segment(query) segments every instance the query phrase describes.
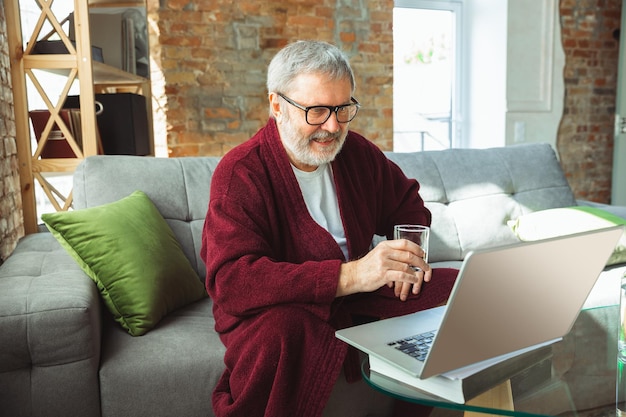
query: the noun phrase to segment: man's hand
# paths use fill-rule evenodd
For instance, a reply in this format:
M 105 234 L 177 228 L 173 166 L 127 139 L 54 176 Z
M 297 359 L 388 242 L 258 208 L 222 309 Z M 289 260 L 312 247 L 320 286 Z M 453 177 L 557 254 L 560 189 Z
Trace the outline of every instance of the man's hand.
M 410 292 L 418 295 L 423 281 L 430 281 L 432 273 L 430 266 L 424 260 L 424 252 L 419 245 L 405 239 L 384 241 L 379 244 L 371 251 L 361 259 L 343 264 L 341 268 L 337 296 L 342 296 L 362 292 L 372 292 L 385 285 L 394 288 L 394 292 L 402 301 L 406 300 Z M 417 272 L 413 267 L 419 268 Z

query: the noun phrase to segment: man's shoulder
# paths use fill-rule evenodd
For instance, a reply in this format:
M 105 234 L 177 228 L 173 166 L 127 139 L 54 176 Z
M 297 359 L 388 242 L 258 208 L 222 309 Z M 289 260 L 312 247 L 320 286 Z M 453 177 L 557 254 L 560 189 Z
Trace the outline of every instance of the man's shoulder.
M 259 179 L 265 170 L 258 148 L 254 143 L 249 143 L 249 141 L 237 146 L 228 152 L 219 162 L 213 173 L 211 183 L 211 194 L 212 200 L 228 195 L 232 198 L 238 199 L 243 198 L 250 198 L 248 194 L 250 189 L 260 185 L 264 181 Z
M 221 160 L 215 169 L 212 178 L 212 193 L 223 194 L 230 194 L 236 190 L 242 190 L 250 186 L 251 181 L 257 184 L 264 181 L 260 179 L 265 171 L 265 168 L 257 146 L 251 146 L 247 143 L 238 146 L 227 153 Z
M 360 159 L 367 158 L 380 161 L 386 161 L 384 154 L 378 146 L 357 132 L 350 131 L 341 153 L 350 158 Z
M 237 145 L 228 151 L 221 159 L 217 169 L 221 171 L 225 170 L 228 171 L 239 168 L 244 170 L 246 166 L 257 169 L 256 168 L 263 163 L 263 155 L 261 135 L 263 131 L 263 127 L 253 136 L 244 142 Z
M 221 159 L 219 165 L 232 167 L 234 165 L 239 165 L 242 163 L 251 163 L 256 160 L 260 160 L 260 146 L 259 141 L 254 139 L 254 137 L 242 143 L 229 150 Z
M 239 192 L 248 193 L 252 190 L 267 187 L 271 180 L 268 165 L 268 159 L 272 159 L 272 153 L 268 147 L 267 133 L 263 127 L 256 134 L 246 141 L 234 147 L 223 156 L 213 173 L 212 180 L 212 193 L 221 194 L 232 194 L 234 192 Z
M 249 166 L 255 168 L 265 164 L 265 160 L 271 152 L 270 148 L 273 141 L 273 137 L 275 128 L 272 119 L 266 125 L 262 127 L 249 139 L 244 142 L 237 145 L 227 152 L 222 158 L 220 165 L 229 169 L 236 167 L 242 167 Z

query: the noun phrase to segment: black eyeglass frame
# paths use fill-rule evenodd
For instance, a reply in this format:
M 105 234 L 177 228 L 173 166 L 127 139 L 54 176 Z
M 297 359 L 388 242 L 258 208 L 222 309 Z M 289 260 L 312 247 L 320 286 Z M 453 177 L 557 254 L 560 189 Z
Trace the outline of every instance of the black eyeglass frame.
M 295 107 L 305 112 L 305 119 L 306 123 L 313 126 L 317 126 L 322 125 L 327 122 L 334 112 L 338 123 L 348 123 L 352 121 L 356 116 L 361 106 L 359 102 L 353 97 L 351 97 L 351 103 L 338 106 L 326 106 L 320 105 L 310 106 L 306 107 L 294 101 L 281 93 L 276 93 L 276 94 Z M 309 122 L 308 117 L 308 112 L 313 109 L 318 109 L 323 108 L 330 110 L 325 120 L 319 123 L 313 123 Z M 339 121 L 338 112 L 343 109 L 351 106 L 355 106 L 356 110 L 353 116 L 349 120 L 345 121 Z

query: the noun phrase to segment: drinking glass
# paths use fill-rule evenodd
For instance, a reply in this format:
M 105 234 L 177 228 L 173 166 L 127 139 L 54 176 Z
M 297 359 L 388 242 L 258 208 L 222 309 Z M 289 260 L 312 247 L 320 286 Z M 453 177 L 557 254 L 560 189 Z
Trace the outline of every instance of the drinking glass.
M 429 226 L 404 224 L 405 225 L 394 225 L 394 239 L 407 239 L 419 245 L 425 253 L 423 259 L 428 263 L 429 243 L 429 238 L 430 230 Z M 417 272 L 420 268 L 412 266 Z

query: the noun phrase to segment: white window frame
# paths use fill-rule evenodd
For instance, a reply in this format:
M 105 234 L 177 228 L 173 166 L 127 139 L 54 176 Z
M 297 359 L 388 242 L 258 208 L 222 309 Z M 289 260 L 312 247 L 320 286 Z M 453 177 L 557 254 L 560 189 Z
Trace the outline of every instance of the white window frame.
M 394 7 L 451 11 L 455 17 L 455 36 L 454 74 L 452 90 L 450 141 L 450 147 L 464 147 L 467 141 L 464 137 L 462 128 L 463 124 L 464 106 L 466 102 L 467 90 L 463 87 L 466 83 L 463 82 L 463 74 L 467 73 L 466 69 L 467 65 L 465 60 L 467 43 L 462 41 L 468 37 L 464 33 L 463 0 L 394 0 Z

